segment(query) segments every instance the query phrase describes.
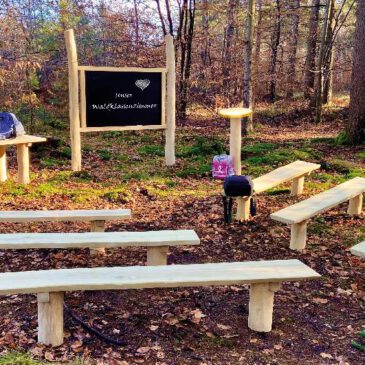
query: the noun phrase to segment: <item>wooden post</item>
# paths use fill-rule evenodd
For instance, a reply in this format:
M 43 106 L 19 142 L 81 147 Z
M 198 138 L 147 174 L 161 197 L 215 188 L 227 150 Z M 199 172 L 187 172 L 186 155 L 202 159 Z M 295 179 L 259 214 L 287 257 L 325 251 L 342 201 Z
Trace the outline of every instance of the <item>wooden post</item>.
M 7 180 L 7 164 L 6 151 L 6 147 L 4 146 L 0 146 L 0 182 L 3 182 Z
M 105 221 L 103 220 L 99 221 L 91 221 L 91 232 L 104 232 L 105 230 Z M 105 254 L 105 248 L 93 248 L 95 249 L 90 249 L 90 253 L 91 255 L 100 254 Z
M 300 177 L 293 179 L 292 184 L 291 191 L 291 195 L 293 196 L 297 196 L 302 194 L 303 193 L 305 176 L 300 176 Z
M 17 151 L 18 173 L 18 182 L 22 184 L 27 184 L 30 182 L 29 169 L 30 158 L 29 155 L 29 148 L 27 144 L 18 144 L 17 147 Z
M 249 313 L 248 324 L 249 328 L 255 331 L 262 332 L 270 332 L 272 328 L 273 309 L 274 299 L 274 294 L 280 287 L 280 283 L 253 283 L 250 287 L 250 292 Z
M 238 197 L 237 200 L 237 216 L 241 218 L 238 219 L 243 220 L 249 220 L 250 218 L 250 204 L 251 198 L 249 197 Z
M 361 194 L 349 200 L 348 213 L 348 214 L 355 215 L 360 215 L 362 211 L 363 199 L 363 194 Z
M 230 118 L 230 154 L 232 157 L 236 176 L 237 175 L 241 175 L 241 159 L 242 129 L 242 124 L 240 118 Z M 245 220 L 249 219 L 249 214 L 250 213 L 246 214 L 247 210 L 247 206 L 245 204 L 244 198 L 237 198 L 237 207 L 236 220 Z
M 147 250 L 147 265 L 150 266 L 167 265 L 167 256 L 169 248 L 168 246 L 162 246 L 160 247 L 148 247 Z
M 173 36 L 167 34 L 165 38 L 166 46 L 167 79 L 166 106 L 166 112 L 165 151 L 165 162 L 167 166 L 171 166 L 175 164 L 175 140 L 176 118 L 176 94 L 175 81 L 176 77 L 175 68 L 175 54 L 174 47 Z
M 304 249 L 306 245 L 307 235 L 307 221 L 304 221 L 299 223 L 293 224 L 291 226 L 291 232 L 290 249 L 295 250 L 300 250 Z
M 41 293 L 37 295 L 38 309 L 38 342 L 42 343 L 46 345 L 58 346 L 62 345 L 64 335 L 63 330 L 64 326 L 63 313 L 64 292 L 55 292 L 53 293 Z
M 79 91 L 78 68 L 78 64 L 77 49 L 73 29 L 65 30 L 65 38 L 68 63 L 68 70 L 69 78 L 68 76 L 69 88 L 69 107 L 70 129 L 72 160 L 72 171 L 81 171 L 81 141 L 80 126 L 79 103 Z

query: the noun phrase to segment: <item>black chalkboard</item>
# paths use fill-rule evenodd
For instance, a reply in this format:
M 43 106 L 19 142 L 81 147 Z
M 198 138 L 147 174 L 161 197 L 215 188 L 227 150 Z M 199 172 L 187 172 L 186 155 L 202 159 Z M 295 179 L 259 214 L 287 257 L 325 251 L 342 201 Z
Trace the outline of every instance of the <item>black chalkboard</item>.
M 135 126 L 139 125 L 144 126 L 157 126 L 162 125 L 162 111 L 163 107 L 162 98 L 162 73 L 158 72 L 100 71 L 93 71 L 85 70 L 85 101 L 86 127 L 118 127 Z

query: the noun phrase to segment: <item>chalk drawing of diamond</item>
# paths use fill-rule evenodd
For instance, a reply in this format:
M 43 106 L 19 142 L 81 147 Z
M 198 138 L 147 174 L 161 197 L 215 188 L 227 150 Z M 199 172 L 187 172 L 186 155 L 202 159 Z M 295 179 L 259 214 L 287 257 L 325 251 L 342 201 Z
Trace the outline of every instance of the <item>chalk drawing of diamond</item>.
M 143 91 L 145 89 L 150 85 L 150 80 L 146 79 L 140 79 L 135 82 L 135 85 Z

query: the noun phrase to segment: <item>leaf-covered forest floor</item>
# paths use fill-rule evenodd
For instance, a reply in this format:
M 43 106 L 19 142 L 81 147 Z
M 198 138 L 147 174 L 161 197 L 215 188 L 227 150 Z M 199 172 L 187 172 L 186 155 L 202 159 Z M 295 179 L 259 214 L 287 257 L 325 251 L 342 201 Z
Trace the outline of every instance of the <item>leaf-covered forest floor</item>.
M 228 148 L 229 122 L 201 112 L 197 106 L 186 121 L 179 123 L 177 131 L 177 165 L 172 168 L 164 167 L 163 132 L 137 132 L 93 134 L 83 134 L 83 171 L 75 174 L 69 171 L 70 150 L 65 139 L 47 146 L 35 146 L 32 155 L 32 183 L 26 187 L 13 182 L 16 174 L 15 151 L 10 151 L 10 180 L 1 185 L 0 210 L 42 209 L 72 209 L 131 208 L 133 219 L 108 224 L 107 231 L 134 231 L 172 229 L 195 229 L 201 239 L 201 246 L 171 248 L 168 260 L 170 264 L 179 264 L 298 258 L 323 275 L 321 280 L 284 284 L 276 294 L 272 332 L 264 335 L 251 331 L 247 325 L 249 296 L 246 286 L 83 292 L 67 293 L 65 299 L 76 315 L 108 335 L 125 342 L 125 346 L 120 347 L 103 342 L 86 332 L 65 313 L 65 344 L 57 348 L 37 344 L 37 309 L 35 296 L 29 295 L 0 296 L 0 352 L 8 354 L 0 359 L 0 364 L 36 364 L 26 356 L 10 354 L 11 350 L 23 352 L 41 361 L 72 362 L 81 357 L 86 364 L 232 364 L 364 364 L 364 352 L 351 346 L 351 340 L 363 341 L 357 334 L 365 329 L 365 261 L 350 254 L 349 247 L 365 239 L 365 218 L 347 216 L 345 204 L 312 219 L 309 225 L 307 249 L 300 253 L 289 250 L 290 227 L 269 219 L 268 214 L 356 176 L 365 176 L 365 154 L 363 146 L 352 147 L 344 145 L 340 131 L 347 116 L 339 99 L 335 106 L 326 110 L 322 125 L 311 124 L 308 112 L 295 102 L 289 105 L 259 105 L 256 116 L 258 126 L 255 133 L 243 139 L 242 156 L 244 173 L 255 177 L 297 159 L 321 163 L 322 169 L 306 178 L 304 195 L 297 197 L 289 197 L 289 185 L 281 186 L 259 196 L 257 216 L 245 223 L 224 224 L 220 194 L 221 183 L 210 178 L 211 158 Z M 10 271 L 145 264 L 146 252 L 144 248 L 110 249 L 105 256 L 90 256 L 88 250 L 54 250 L 0 251 L 1 271 Z M 80 223 L 47 223 L 13 224 L 0 224 L 0 232 L 80 232 L 89 230 L 89 225 Z

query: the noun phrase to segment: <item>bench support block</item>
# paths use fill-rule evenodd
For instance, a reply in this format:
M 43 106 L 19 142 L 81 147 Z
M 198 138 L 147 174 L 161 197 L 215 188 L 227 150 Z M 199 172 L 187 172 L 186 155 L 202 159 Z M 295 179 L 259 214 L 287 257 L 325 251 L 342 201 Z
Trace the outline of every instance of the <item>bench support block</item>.
M 248 324 L 249 328 L 255 331 L 260 332 L 270 332 L 272 328 L 273 309 L 274 299 L 274 294 L 280 287 L 280 283 L 256 283 L 250 285 L 250 292 L 249 313 Z
M 251 198 L 246 198 L 238 197 L 237 200 L 237 207 L 236 220 L 249 220 L 250 218 L 250 202 Z
M 147 265 L 150 266 L 167 265 L 167 256 L 169 247 L 167 246 L 163 246 L 161 247 L 148 247 L 147 250 Z
M 55 293 L 40 293 L 37 295 L 38 307 L 38 342 L 42 343 L 46 345 L 59 346 L 63 343 L 64 335 L 63 302 L 64 303 L 64 292 L 57 292 Z
M 105 230 L 105 221 L 103 220 L 99 221 L 91 221 L 91 232 L 104 232 Z M 93 248 L 95 249 L 90 249 L 90 254 L 92 255 L 101 254 L 105 254 L 105 248 Z
M 27 144 L 18 144 L 17 147 L 18 172 L 18 182 L 22 184 L 27 184 L 30 182 L 29 169 L 30 158 L 29 155 L 29 148 Z
M 306 245 L 307 235 L 307 221 L 306 221 L 294 224 L 291 225 L 291 232 L 290 249 L 295 250 L 302 250 L 304 249 Z
M 0 146 L 0 182 L 3 182 L 7 180 L 7 166 L 6 151 L 6 147 L 4 146 Z
M 353 215 L 357 215 L 361 214 L 362 210 L 363 200 L 363 194 L 361 194 L 349 200 L 348 213 L 349 214 Z
M 300 176 L 300 177 L 293 179 L 292 184 L 291 191 L 291 195 L 293 196 L 297 196 L 302 194 L 303 193 L 305 176 Z

